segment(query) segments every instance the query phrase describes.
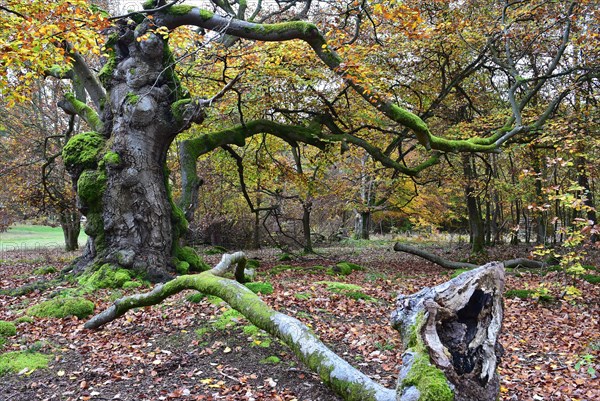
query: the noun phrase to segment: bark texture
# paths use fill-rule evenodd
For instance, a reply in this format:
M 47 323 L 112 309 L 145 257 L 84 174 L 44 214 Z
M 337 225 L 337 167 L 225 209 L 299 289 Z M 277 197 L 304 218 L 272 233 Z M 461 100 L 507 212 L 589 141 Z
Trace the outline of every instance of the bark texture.
M 397 300 L 397 308 L 392 315 L 392 325 L 401 332 L 406 349 L 403 359 L 403 365 L 398 382 L 398 395 L 413 394 L 413 400 L 495 401 L 499 393 L 499 375 L 495 372 L 503 351 L 498 341 L 503 316 L 502 303 L 502 296 L 504 285 L 504 269 L 500 263 L 495 262 L 462 274 L 456 278 L 433 288 L 425 288 L 414 295 L 400 295 Z M 431 372 L 438 368 L 443 374 L 438 376 L 438 380 L 448 380 L 448 387 L 452 390 L 453 396 L 449 396 L 443 385 L 438 382 L 435 388 L 422 387 L 419 371 Z

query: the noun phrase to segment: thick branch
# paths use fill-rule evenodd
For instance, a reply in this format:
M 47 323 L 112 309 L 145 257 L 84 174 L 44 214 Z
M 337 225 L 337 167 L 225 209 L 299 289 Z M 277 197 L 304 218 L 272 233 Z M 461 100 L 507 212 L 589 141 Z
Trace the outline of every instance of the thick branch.
M 255 325 L 286 343 L 293 351 L 309 368 L 318 373 L 323 381 L 346 400 L 364 400 L 391 401 L 396 400 L 395 391 L 384 388 L 357 370 L 325 346 L 309 328 L 296 319 L 273 310 L 254 293 L 238 282 L 218 276 L 226 271 L 226 267 L 245 259 L 242 252 L 231 255 L 224 255 L 221 263 L 212 270 L 195 275 L 181 276 L 167 283 L 158 285 L 151 292 L 124 297 L 116 301 L 111 307 L 89 320 L 84 326 L 89 329 L 95 329 L 121 316 L 129 310 L 138 307 L 155 305 L 170 296 L 186 289 L 192 289 L 221 298 Z
M 444 151 L 492 152 L 497 150 L 494 141 L 498 138 L 494 136 L 489 138 L 473 138 L 465 140 L 450 140 L 432 135 L 428 127 L 422 119 L 413 113 L 400 107 L 385 95 L 379 93 L 373 88 L 360 85 L 358 77 L 354 76 L 352 70 L 346 66 L 340 56 L 332 49 L 328 45 L 324 37 L 315 25 L 307 22 L 299 21 L 270 24 L 259 24 L 217 15 L 205 10 L 189 6 L 172 6 L 170 12 L 155 18 L 171 29 L 184 25 L 192 25 L 247 39 L 265 41 L 284 41 L 297 39 L 305 41 L 322 61 L 369 103 L 393 121 L 411 129 L 416 135 L 420 143 L 428 149 L 434 149 Z
M 426 251 L 422 249 L 399 243 L 394 244 L 394 251 L 405 252 L 420 257 L 447 269 L 451 269 L 455 270 L 462 269 L 472 269 L 478 267 L 477 265 L 469 263 L 452 261 Z M 516 268 L 520 266 L 528 268 L 542 268 L 546 266 L 545 263 L 524 258 L 517 258 L 515 259 L 507 260 L 500 262 L 506 268 Z
M 68 45 L 67 46 L 70 56 L 73 60 L 73 72 L 78 76 L 89 95 L 97 110 L 101 110 L 101 106 L 106 98 L 106 92 L 95 74 L 91 70 L 84 59 L 79 53 L 72 51 Z
M 80 116 L 90 127 L 94 131 L 102 133 L 103 129 L 103 124 L 98 114 L 90 107 L 83 102 L 77 99 L 73 93 L 67 93 L 62 101 L 61 100 L 58 104 L 67 114 Z

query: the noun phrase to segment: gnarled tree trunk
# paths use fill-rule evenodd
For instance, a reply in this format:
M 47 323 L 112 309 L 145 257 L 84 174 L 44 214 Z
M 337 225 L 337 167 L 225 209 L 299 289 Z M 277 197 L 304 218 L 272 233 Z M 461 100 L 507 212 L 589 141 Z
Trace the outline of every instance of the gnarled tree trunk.
M 168 276 L 174 265 L 173 257 L 176 252 L 177 240 L 185 228 L 186 223 L 182 213 L 173 203 L 167 186 L 168 174 L 165 166 L 167 150 L 177 134 L 189 126 L 191 122 L 199 122 L 203 119 L 201 103 L 193 103 L 173 73 L 174 61 L 165 39 L 152 31 L 150 19 L 137 24 L 118 23 L 113 29 L 108 42 L 110 58 L 99 74 L 100 82 L 106 91 L 106 97 L 100 101 L 101 115 L 93 117 L 91 110 L 86 121 L 95 131 L 74 136 L 64 148 L 63 159 L 76 184 L 80 210 L 88 218 L 85 230 L 89 237 L 85 253 L 75 268 L 80 270 L 92 264 L 98 265 L 108 263 L 145 273 L 150 279 L 161 280 Z M 86 107 L 71 98 L 71 103 L 82 110 Z

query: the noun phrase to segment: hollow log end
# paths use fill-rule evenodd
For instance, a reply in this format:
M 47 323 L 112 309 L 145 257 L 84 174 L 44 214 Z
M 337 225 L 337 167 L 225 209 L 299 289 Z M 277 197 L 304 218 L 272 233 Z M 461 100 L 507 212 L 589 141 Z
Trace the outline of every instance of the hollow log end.
M 495 401 L 499 393 L 499 377 L 496 371 L 503 350 L 498 340 L 503 316 L 502 297 L 504 286 L 504 269 L 501 263 L 493 262 L 462 274 L 456 278 L 432 288 L 426 288 L 412 295 L 400 295 L 397 300 L 397 308 L 392 315 L 392 325 L 400 332 L 405 348 L 403 367 L 399 376 L 397 392 L 401 400 L 410 399 L 409 395 L 419 393 L 419 400 L 433 399 L 464 401 L 470 400 Z M 427 383 L 435 383 L 433 387 L 428 388 Z

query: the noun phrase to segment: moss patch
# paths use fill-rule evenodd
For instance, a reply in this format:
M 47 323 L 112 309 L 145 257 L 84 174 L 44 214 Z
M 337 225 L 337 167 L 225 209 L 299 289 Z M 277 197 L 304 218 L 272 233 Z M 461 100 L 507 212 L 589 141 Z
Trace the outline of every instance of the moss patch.
M 86 205 L 94 207 L 99 206 L 102 200 L 102 196 L 106 187 L 107 178 L 104 171 L 90 170 L 86 170 L 82 172 L 77 181 L 77 192 L 79 197 Z
M 78 297 L 73 297 L 69 298 L 57 298 L 40 303 L 31 307 L 27 310 L 27 314 L 36 317 L 47 317 L 62 318 L 70 316 L 75 316 L 79 318 L 84 318 L 92 314 L 94 310 L 94 303 L 84 298 Z
M 251 283 L 246 283 L 245 286 L 253 292 L 256 293 L 260 293 L 264 295 L 269 295 L 273 293 L 274 289 L 271 283 L 267 282 L 249 282 Z
M 94 290 L 105 288 L 122 288 L 126 282 L 133 280 L 131 274 L 127 269 L 116 268 L 110 264 L 104 264 L 95 270 L 85 274 L 78 279 L 79 284 Z
M 344 262 L 346 261 L 338 263 L 335 267 L 332 268 L 333 272 L 346 276 L 350 274 L 355 271 L 361 271 L 365 268 L 361 266 L 350 262 Z
M 200 293 L 201 292 L 197 292 L 187 296 L 186 299 L 189 302 L 194 303 L 198 303 L 202 301 L 202 300 L 206 298 L 206 294 Z
M 240 313 L 233 309 L 227 309 L 217 320 L 212 323 L 213 327 L 218 330 L 224 330 L 229 327 L 233 326 L 238 323 L 241 318 L 244 318 Z
M 175 252 L 175 256 L 179 261 L 183 261 L 189 263 L 189 270 L 194 271 L 203 271 L 211 269 L 200 257 L 192 247 L 186 246 L 184 247 L 176 247 Z
M 222 254 L 227 252 L 227 249 L 223 247 L 219 246 L 214 246 L 210 248 L 205 250 L 203 253 L 206 255 L 213 255 Z
M 17 330 L 15 324 L 11 322 L 0 320 L 0 337 L 10 337 L 16 335 Z
M 376 299 L 362 292 L 362 287 L 357 285 L 339 282 L 324 281 L 320 281 L 315 284 L 323 284 L 327 286 L 327 290 L 335 293 L 343 295 L 352 299 L 358 300 L 360 299 L 370 301 L 376 301 Z
M 0 376 L 10 372 L 17 373 L 27 369 L 29 372 L 37 369 L 46 368 L 52 357 L 51 355 L 46 355 L 35 352 L 20 351 L 18 352 L 10 352 L 0 355 Z
M 600 276 L 596 275 L 588 274 L 583 274 L 585 275 L 581 275 L 581 278 L 586 281 L 592 284 L 600 284 Z
M 57 269 L 52 266 L 44 266 L 34 270 L 33 273 L 36 275 L 44 275 L 56 273 Z
M 96 132 L 86 132 L 73 136 L 63 148 L 62 155 L 64 163 L 68 168 L 76 166 L 83 169 L 93 169 L 96 167 L 98 160 L 98 156 L 105 144 L 105 138 L 100 134 Z
M 509 290 L 504 293 L 505 298 L 516 298 L 525 299 L 532 298 L 534 292 L 533 290 L 519 289 L 512 289 L 514 290 Z
M 278 364 L 282 361 L 281 360 L 279 357 L 275 356 L 270 356 L 268 357 L 263 359 L 259 361 L 262 364 Z
M 459 276 L 459 275 L 468 271 L 470 271 L 470 269 L 457 269 L 451 274 L 451 278 L 455 278 Z
M 34 321 L 35 320 L 28 316 L 22 316 L 18 318 L 14 321 L 18 324 L 23 323 L 33 323 Z

